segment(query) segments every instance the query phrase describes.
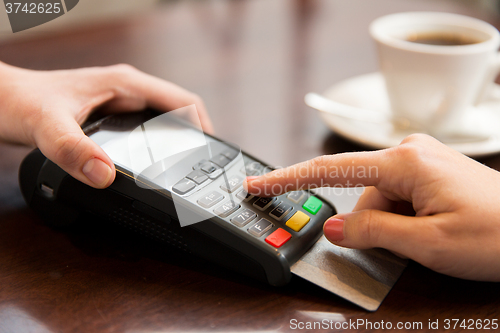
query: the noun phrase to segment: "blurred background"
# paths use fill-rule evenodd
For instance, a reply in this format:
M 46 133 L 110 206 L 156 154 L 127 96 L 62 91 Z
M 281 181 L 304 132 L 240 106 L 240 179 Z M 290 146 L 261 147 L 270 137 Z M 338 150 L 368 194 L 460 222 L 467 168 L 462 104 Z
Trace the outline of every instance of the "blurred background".
M 0 32 L 3 38 L 20 38 L 26 35 L 39 34 L 50 34 L 58 31 L 59 27 L 78 26 L 86 26 L 103 22 L 135 15 L 139 13 L 158 9 L 164 3 L 170 3 L 192 1 L 202 2 L 210 0 L 79 0 L 78 9 L 66 16 L 43 26 L 31 29 L 29 33 L 19 33 L 14 36 L 8 33 L 10 29 L 5 11 L 0 12 Z M 454 0 L 461 6 L 468 6 L 477 8 L 486 11 L 498 11 L 500 1 L 496 0 Z M 215 0 L 223 3 L 226 0 Z M 228 0 L 231 1 L 242 1 L 240 0 Z M 424 2 L 429 0 L 419 0 Z M 2 2 L 0 6 L 5 6 Z

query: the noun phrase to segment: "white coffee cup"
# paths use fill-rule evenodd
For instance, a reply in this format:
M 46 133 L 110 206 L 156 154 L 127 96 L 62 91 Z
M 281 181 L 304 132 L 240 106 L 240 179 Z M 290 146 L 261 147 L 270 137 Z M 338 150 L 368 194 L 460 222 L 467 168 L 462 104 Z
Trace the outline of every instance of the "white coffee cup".
M 384 76 L 393 114 L 394 121 L 398 124 L 406 123 L 417 129 L 423 129 L 432 135 L 456 131 L 465 112 L 473 112 L 473 108 L 487 93 L 500 69 L 500 56 L 497 50 L 500 45 L 500 34 L 496 28 L 486 22 L 473 18 L 456 14 L 432 12 L 410 12 L 389 15 L 377 19 L 370 25 L 370 32 L 377 44 L 381 70 Z M 452 42 L 453 37 L 458 42 L 472 41 L 476 43 L 461 45 L 436 45 L 423 43 L 423 38 L 437 42 Z M 412 38 L 420 39 L 420 42 L 411 41 Z

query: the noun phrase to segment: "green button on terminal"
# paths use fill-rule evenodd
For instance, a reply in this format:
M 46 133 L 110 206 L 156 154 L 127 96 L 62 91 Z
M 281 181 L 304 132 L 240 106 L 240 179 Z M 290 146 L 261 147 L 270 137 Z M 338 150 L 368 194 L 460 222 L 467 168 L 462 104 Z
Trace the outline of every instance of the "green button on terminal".
M 310 213 L 314 215 L 320 210 L 323 204 L 323 202 L 317 198 L 313 196 L 310 196 L 307 201 L 304 203 L 303 208 L 304 209 Z

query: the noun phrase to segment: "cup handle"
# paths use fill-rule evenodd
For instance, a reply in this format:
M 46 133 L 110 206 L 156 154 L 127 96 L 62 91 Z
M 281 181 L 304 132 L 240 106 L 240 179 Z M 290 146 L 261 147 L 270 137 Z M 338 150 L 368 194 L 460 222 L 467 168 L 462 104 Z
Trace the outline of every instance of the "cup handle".
M 490 91 L 492 84 L 500 72 L 500 52 L 497 52 L 491 63 L 487 74 L 474 104 L 477 105 L 484 101 Z

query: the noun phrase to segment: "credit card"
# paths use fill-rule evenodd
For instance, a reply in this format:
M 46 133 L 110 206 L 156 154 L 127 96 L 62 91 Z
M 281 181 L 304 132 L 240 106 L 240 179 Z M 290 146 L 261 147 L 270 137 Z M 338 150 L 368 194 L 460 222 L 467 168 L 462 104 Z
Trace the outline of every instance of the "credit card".
M 323 235 L 314 246 L 299 260 L 291 268 L 292 273 L 321 287 L 369 311 L 374 311 L 378 309 L 382 302 L 399 278 L 407 265 L 407 260 L 402 259 L 386 250 L 380 249 L 358 250 L 345 248 L 333 245 Z

